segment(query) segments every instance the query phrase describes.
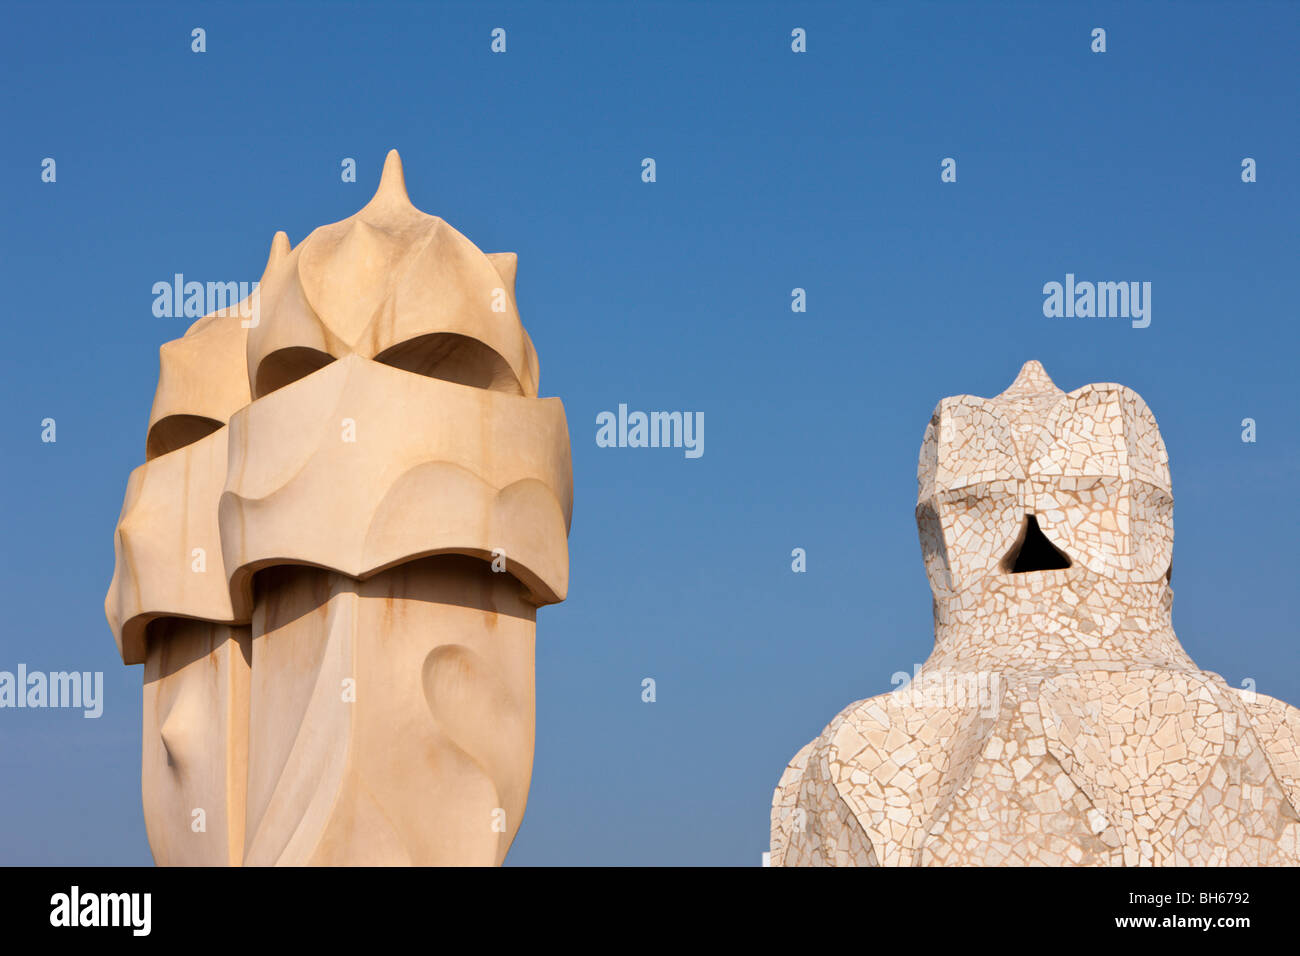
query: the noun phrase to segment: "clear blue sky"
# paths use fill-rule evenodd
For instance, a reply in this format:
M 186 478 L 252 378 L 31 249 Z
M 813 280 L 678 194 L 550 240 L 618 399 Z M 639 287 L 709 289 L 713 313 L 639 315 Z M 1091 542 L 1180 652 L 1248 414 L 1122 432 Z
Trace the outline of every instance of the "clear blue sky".
M 142 461 L 159 344 L 182 334 L 189 321 L 153 317 L 151 285 L 178 272 L 201 279 L 257 280 L 276 229 L 298 242 L 314 227 L 349 216 L 372 195 L 386 150 L 401 150 L 411 199 L 488 250 L 519 253 L 519 308 L 541 356 L 542 393 L 563 398 L 572 434 L 576 497 L 569 601 L 539 612 L 536 761 L 527 815 L 509 861 L 518 864 L 756 864 L 767 845 L 770 794 L 787 760 L 849 701 L 890 690 L 890 674 L 924 660 L 932 645 L 931 606 L 913 520 L 916 456 L 930 410 L 946 394 L 1000 392 L 1027 358 L 1039 358 L 1062 388 L 1115 380 L 1139 390 L 1156 414 L 1170 453 L 1175 496 L 1175 629 L 1200 666 L 1300 705 L 1296 604 L 1297 454 L 1298 4 L 1011 4 L 561 4 L 68 5 L 6 3 L 0 33 L 5 331 L 0 483 L 5 503 L 0 668 L 104 670 L 106 713 L 0 711 L 0 863 L 149 863 L 139 797 L 141 668 L 122 667 L 101 609 L 113 562 L 112 534 L 129 471 Z M 595 416 L 618 407 L 705 412 L 706 454 L 690 461 L 679 451 L 595 447 Z M 1070 272 L 1082 279 L 1151 281 L 1152 323 L 1043 317 L 1041 286 Z M 207 29 L 207 53 L 190 53 L 191 28 Z M 807 549 L 808 573 L 791 573 L 791 548 Z M 340 182 L 342 158 L 358 160 L 358 183 Z M 958 160 L 958 182 L 940 183 L 942 158 Z M 507 54 L 488 51 L 495 26 L 507 29 Z M 790 52 L 792 28 L 807 29 L 808 53 Z M 57 419 L 57 444 L 41 444 L 42 418 Z M 1257 159 L 1258 183 L 1241 182 L 1242 157 Z M 42 158 L 57 159 L 57 183 L 40 182 Z M 791 313 L 792 288 L 807 289 L 808 312 Z M 1242 418 L 1257 419 L 1258 442 L 1241 442 Z M 642 158 L 656 158 L 657 183 L 641 182 Z M 657 703 L 641 702 L 642 678 L 657 680 Z M 1089 51 L 1096 26 L 1107 29 L 1107 53 Z

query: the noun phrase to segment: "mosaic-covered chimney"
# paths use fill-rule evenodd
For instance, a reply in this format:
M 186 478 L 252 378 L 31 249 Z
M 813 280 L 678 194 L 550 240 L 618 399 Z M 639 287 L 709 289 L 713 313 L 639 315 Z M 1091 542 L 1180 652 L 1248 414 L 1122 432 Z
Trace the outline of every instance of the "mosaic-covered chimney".
M 1171 625 L 1172 495 L 1168 456 L 1154 417 L 1138 394 L 1119 384 L 1090 384 L 1066 394 L 1031 360 L 1008 389 L 990 400 L 965 394 L 940 401 L 926 430 L 920 454 L 916 516 L 934 604 L 935 646 L 927 661 L 897 691 L 851 704 L 793 758 L 775 791 L 771 822 L 772 865 L 1296 865 L 1300 854 L 1300 711 L 1270 697 L 1229 687 L 1218 674 L 1200 670 L 1183 649 Z

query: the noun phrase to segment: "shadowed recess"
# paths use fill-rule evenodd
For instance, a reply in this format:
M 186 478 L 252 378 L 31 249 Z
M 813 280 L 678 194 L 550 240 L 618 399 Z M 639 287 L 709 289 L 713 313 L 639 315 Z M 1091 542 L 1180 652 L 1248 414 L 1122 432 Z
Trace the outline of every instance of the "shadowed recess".
M 223 426 L 222 422 L 202 416 L 182 414 L 169 416 L 158 421 L 149 431 L 146 446 L 146 460 L 150 460 L 191 444 L 214 432 Z
M 1049 541 L 1040 529 L 1035 516 L 1030 514 L 1026 518 L 1020 537 L 1003 562 L 1003 566 L 1012 573 L 1022 573 L 1034 571 L 1065 569 L 1070 567 L 1072 563 L 1069 558 Z
M 454 383 L 522 396 L 523 390 L 507 362 L 494 350 L 473 338 L 453 333 L 430 333 L 392 346 L 376 356 L 375 361 L 406 371 Z
M 333 356 L 312 348 L 295 346 L 277 350 L 264 358 L 258 367 L 253 397 L 260 398 L 312 373 L 334 361 Z

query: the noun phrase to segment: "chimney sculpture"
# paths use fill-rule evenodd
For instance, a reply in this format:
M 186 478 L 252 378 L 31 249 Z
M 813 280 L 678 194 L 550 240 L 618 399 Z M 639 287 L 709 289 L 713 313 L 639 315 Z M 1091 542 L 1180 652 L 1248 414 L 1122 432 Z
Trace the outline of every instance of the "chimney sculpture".
M 572 484 L 568 431 L 561 400 L 538 397 L 539 360 L 515 308 L 515 254 L 485 254 L 444 221 L 413 208 L 406 194 L 400 158 L 392 151 L 373 199 L 352 218 L 313 230 L 295 249 L 277 232 L 259 289 L 230 313 L 206 316 L 161 350 L 161 370 L 148 430 L 146 462 L 131 473 L 116 533 L 116 566 L 105 609 L 125 664 L 144 663 L 142 790 L 150 846 L 159 865 L 500 864 L 520 826 L 529 787 L 534 743 L 534 648 L 536 609 L 566 597 Z
M 1190 660 L 1171 627 L 1172 492 L 1166 451 L 1153 416 L 1138 394 L 1120 385 L 1092 384 L 1064 394 L 1032 360 L 1008 389 L 993 399 L 962 395 L 941 401 L 925 433 L 918 470 L 917 524 L 934 602 L 935 648 L 913 679 L 892 693 L 851 704 L 793 758 L 776 789 L 772 810 L 771 865 L 1296 865 L 1300 855 L 1300 711 L 1270 697 L 1234 689 Z

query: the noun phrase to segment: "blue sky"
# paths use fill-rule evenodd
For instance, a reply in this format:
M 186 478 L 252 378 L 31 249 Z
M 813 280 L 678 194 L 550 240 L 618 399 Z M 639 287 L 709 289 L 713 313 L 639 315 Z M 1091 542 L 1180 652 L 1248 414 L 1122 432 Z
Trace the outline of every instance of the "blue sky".
M 0 20 L 4 272 L 10 297 L 0 389 L 5 513 L 0 668 L 104 670 L 105 713 L 0 710 L 0 863 L 150 863 L 139 798 L 141 668 L 122 667 L 101 608 L 113 565 L 112 534 L 129 471 L 142 460 L 159 344 L 182 334 L 189 320 L 153 316 L 151 286 L 174 275 L 256 281 L 276 229 L 298 242 L 314 227 L 349 216 L 371 197 L 387 149 L 400 149 L 412 202 L 450 222 L 486 252 L 517 251 L 519 309 L 541 356 L 542 393 L 564 399 L 572 437 L 575 492 L 569 601 L 538 613 L 537 754 L 527 814 L 510 864 L 757 864 L 767 845 L 770 795 L 787 760 L 848 702 L 889 690 L 891 674 L 926 659 L 932 643 L 931 605 L 913 520 L 917 450 L 931 409 L 946 394 L 1000 392 L 1027 358 L 1039 358 L 1062 388 L 1115 380 L 1140 391 L 1157 416 L 1170 454 L 1176 504 L 1174 627 L 1200 666 L 1300 705 L 1294 598 L 1298 406 L 1295 385 L 1300 138 L 1296 69 L 1300 8 L 1294 4 L 575 4 L 49 4 L 6 4 Z M 1152 323 L 1043 317 L 1042 285 L 1065 277 L 1152 282 Z M 597 448 L 595 416 L 618 407 L 704 412 L 707 451 Z M 791 548 L 807 549 L 808 573 L 791 573 Z M 342 158 L 357 159 L 358 183 L 340 182 Z M 958 182 L 940 183 L 942 158 L 957 159 Z M 507 29 L 507 53 L 491 54 L 489 32 Z M 806 28 L 808 53 L 790 52 L 792 28 Z M 190 52 L 191 28 L 207 30 L 207 53 Z M 1107 29 L 1107 53 L 1090 52 L 1092 28 Z M 791 313 L 792 288 L 807 289 L 807 313 Z M 44 417 L 57 419 L 57 444 L 39 440 Z M 1257 160 L 1258 182 L 1241 182 L 1242 158 Z M 41 182 L 42 158 L 56 158 L 57 182 Z M 1257 420 L 1258 441 L 1241 442 L 1242 418 Z M 641 702 L 642 678 L 657 680 L 657 702 Z M 657 182 L 641 182 L 642 158 L 656 159 Z

